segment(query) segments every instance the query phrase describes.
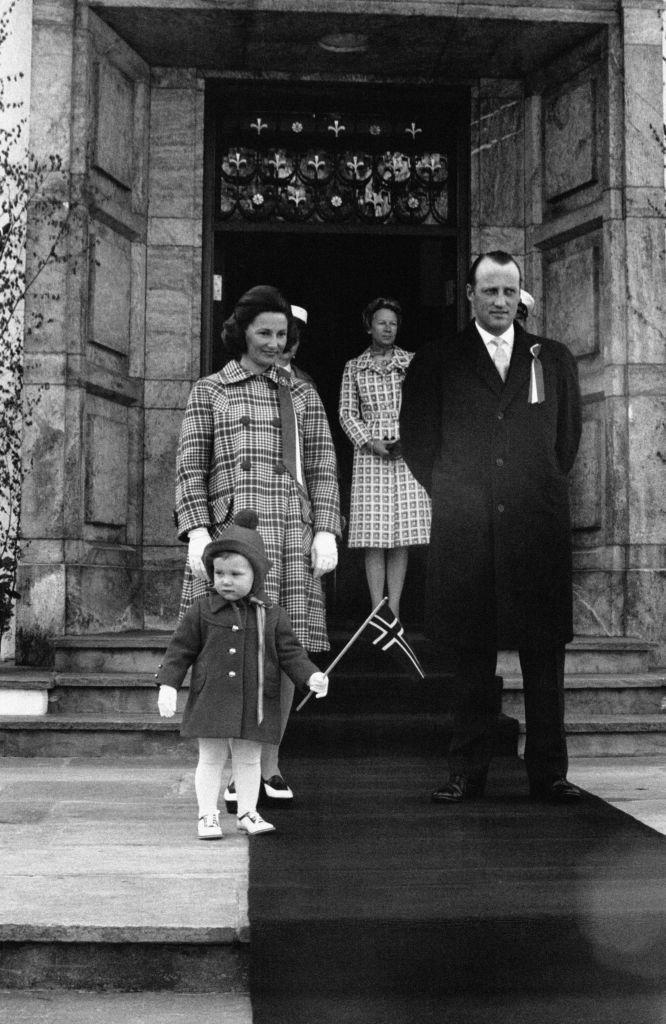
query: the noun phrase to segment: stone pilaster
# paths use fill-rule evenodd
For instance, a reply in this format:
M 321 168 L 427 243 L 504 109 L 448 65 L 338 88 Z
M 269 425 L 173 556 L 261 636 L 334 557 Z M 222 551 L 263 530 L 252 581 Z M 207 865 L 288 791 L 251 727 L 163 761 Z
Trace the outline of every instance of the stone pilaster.
M 658 4 L 623 2 L 623 94 L 625 117 L 624 182 L 626 265 L 626 299 L 625 314 L 626 348 L 625 423 L 627 453 L 626 632 L 660 643 L 660 662 L 666 658 L 666 625 L 664 617 L 666 590 L 666 507 L 664 499 L 666 490 L 666 262 L 662 140 L 663 100 L 662 21 Z
M 510 80 L 482 79 L 472 93 L 470 218 L 471 224 L 471 255 L 473 259 L 482 252 L 497 249 L 503 249 L 513 254 L 522 266 L 525 252 L 524 206 L 525 200 L 525 159 L 524 92 L 522 83 Z
M 142 625 L 141 539 L 143 455 L 142 375 L 144 354 L 145 182 L 148 112 L 147 67 L 128 46 L 85 6 L 70 0 L 36 0 L 34 11 L 31 146 L 40 155 L 58 153 L 63 159 L 63 178 L 56 183 L 73 212 L 67 243 L 68 261 L 48 267 L 28 300 L 27 315 L 44 313 L 43 323 L 26 335 L 26 392 L 34 407 L 24 446 L 27 475 L 23 493 L 22 528 L 25 544 L 19 582 L 21 594 L 17 620 L 17 658 L 30 662 L 47 659 L 49 642 L 63 634 L 137 628 Z M 31 224 L 39 246 L 39 222 Z
M 187 548 L 177 542 L 173 518 L 176 444 L 190 385 L 199 376 L 201 343 L 201 247 L 203 176 L 203 82 L 187 69 L 169 70 L 154 69 L 152 78 L 146 310 L 147 320 L 145 379 L 144 575 L 145 583 L 145 628 L 166 628 L 175 624 Z

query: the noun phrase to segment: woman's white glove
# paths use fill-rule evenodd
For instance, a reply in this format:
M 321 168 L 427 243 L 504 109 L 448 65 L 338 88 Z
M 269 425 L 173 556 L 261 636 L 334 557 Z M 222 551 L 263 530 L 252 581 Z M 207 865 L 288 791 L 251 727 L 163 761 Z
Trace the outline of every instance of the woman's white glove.
M 176 711 L 177 695 L 177 690 L 171 686 L 163 684 L 159 687 L 158 700 L 158 708 L 160 716 L 167 718 L 173 717 Z
M 329 681 L 327 676 L 321 672 L 314 672 L 308 681 L 309 689 L 315 693 L 316 700 L 327 696 Z
M 314 577 L 319 578 L 326 573 L 331 571 L 336 568 L 338 560 L 337 548 L 335 535 L 331 533 L 323 531 L 316 532 L 312 542 L 311 555 L 311 561 Z
M 189 542 L 188 553 L 188 560 L 191 571 L 195 578 L 206 580 L 208 579 L 202 560 L 202 554 L 207 545 L 211 542 L 211 538 L 207 528 L 203 527 L 199 527 L 189 531 L 188 538 Z

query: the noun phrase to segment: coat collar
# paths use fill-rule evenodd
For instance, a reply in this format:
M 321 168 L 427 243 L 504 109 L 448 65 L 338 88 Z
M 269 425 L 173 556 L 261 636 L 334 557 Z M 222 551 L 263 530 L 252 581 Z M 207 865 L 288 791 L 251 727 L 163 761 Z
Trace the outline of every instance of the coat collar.
M 265 592 L 261 590 L 254 594 L 248 599 L 244 599 L 239 602 L 230 602 L 215 591 L 211 590 L 208 596 L 208 602 L 209 608 L 212 613 L 216 614 L 225 609 L 235 607 L 246 608 L 255 603 L 261 604 L 265 607 L 270 607 L 271 603 Z
M 278 381 L 278 371 L 276 367 L 271 367 L 262 374 L 255 374 L 244 368 L 238 360 L 232 358 L 217 374 L 219 380 L 224 384 L 235 384 L 244 382 L 254 377 L 266 377 L 277 385 Z M 293 387 L 293 379 L 289 385 Z
M 472 321 L 462 334 L 465 352 L 472 361 L 475 371 L 499 398 L 501 408 L 505 408 L 518 394 L 529 377 L 531 362 L 530 346 L 532 343 L 531 336 L 527 334 L 519 324 L 515 323 L 514 343 L 510 365 L 506 381 L 502 381 L 489 354 L 486 346 Z
M 380 372 L 385 372 L 389 369 L 397 368 L 406 370 L 410 363 L 410 353 L 398 346 L 394 346 L 393 356 L 385 366 L 380 369 L 374 362 L 372 356 L 371 348 L 369 347 L 356 359 L 357 369 L 371 369 Z

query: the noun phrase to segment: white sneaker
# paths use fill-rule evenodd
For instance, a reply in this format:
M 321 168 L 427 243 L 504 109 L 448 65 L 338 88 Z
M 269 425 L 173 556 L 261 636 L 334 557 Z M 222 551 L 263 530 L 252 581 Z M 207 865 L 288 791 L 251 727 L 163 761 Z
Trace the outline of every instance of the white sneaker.
M 219 810 L 213 813 L 204 815 L 198 819 L 198 838 L 204 840 L 222 839 L 222 832 L 219 819 Z
M 254 835 L 274 831 L 275 826 L 267 822 L 256 812 L 246 812 L 237 819 L 237 830 L 245 832 L 250 835 Z

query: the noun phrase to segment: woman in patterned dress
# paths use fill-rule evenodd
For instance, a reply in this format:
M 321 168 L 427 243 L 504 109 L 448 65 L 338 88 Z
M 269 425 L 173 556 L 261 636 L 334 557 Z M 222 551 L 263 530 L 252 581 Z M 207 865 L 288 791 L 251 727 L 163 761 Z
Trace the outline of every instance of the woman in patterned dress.
M 340 424 L 354 446 L 354 454 L 349 531 L 349 548 L 365 548 L 365 569 L 373 608 L 381 601 L 386 587 L 390 609 L 399 617 L 401 595 L 406 574 L 409 546 L 427 544 L 429 540 L 431 509 L 427 494 L 410 473 L 400 453 L 399 436 L 399 417 L 403 379 L 413 355 L 395 344 L 402 319 L 401 307 L 395 299 L 377 298 L 366 307 L 362 316 L 364 326 L 371 339 L 371 344 L 360 356 L 345 363 L 339 406 Z
M 284 378 L 275 365 L 277 355 L 295 338 L 290 305 L 274 287 L 256 286 L 242 296 L 223 328 L 223 345 L 232 358 L 220 371 L 195 383 L 188 400 L 178 446 L 176 474 L 176 515 L 179 538 L 189 544 L 179 617 L 210 588 L 201 556 L 207 543 L 218 538 L 223 528 L 233 520 L 234 509 L 253 508 L 259 516 L 258 528 L 272 564 L 264 582 L 268 597 L 286 609 L 297 637 L 309 652 L 329 649 L 320 577 L 337 565 L 336 535 L 340 532 L 339 499 L 335 453 L 325 412 L 315 388 L 291 376 Z M 262 776 L 267 794 L 275 798 L 291 798 L 292 794 L 278 771 L 278 745 L 265 744 L 262 753 Z M 283 426 L 278 387 L 288 387 L 296 419 L 295 458 L 296 480 L 286 466 L 291 462 L 283 445 Z M 294 685 L 284 676 L 282 694 L 284 731 L 293 699 Z

